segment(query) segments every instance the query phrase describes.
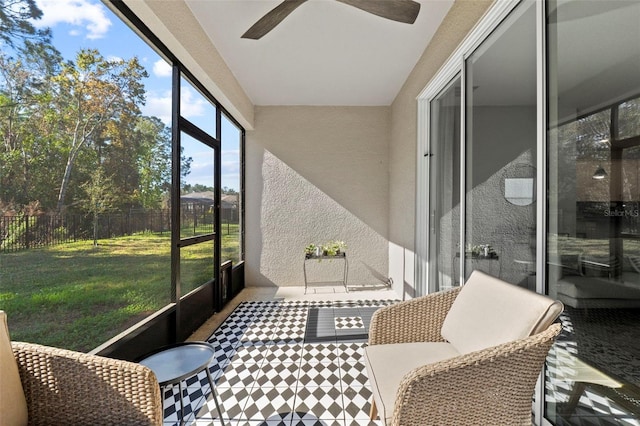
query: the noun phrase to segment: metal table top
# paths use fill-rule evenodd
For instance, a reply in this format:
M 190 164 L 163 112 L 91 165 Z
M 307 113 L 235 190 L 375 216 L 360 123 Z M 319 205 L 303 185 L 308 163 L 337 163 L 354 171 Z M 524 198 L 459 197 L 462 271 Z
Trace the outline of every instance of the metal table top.
M 146 357 L 138 362 L 151 369 L 155 374 L 158 380 L 160 386 L 178 383 L 192 376 L 200 371 L 204 370 L 214 357 L 215 350 L 210 344 L 203 342 L 186 342 L 159 349 L 159 350 L 146 356 Z

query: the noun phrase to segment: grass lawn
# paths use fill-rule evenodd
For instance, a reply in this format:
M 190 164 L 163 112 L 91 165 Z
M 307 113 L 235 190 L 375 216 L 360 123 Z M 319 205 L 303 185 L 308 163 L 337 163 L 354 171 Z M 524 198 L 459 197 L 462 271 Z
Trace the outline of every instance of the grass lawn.
M 86 352 L 98 346 L 145 317 L 170 303 L 171 286 L 170 277 L 170 235 L 145 234 L 101 240 L 96 248 L 91 240 L 0 255 L 0 309 L 7 312 L 12 340 L 32 342 Z M 183 280 L 192 281 L 201 274 L 203 268 L 209 268 L 208 259 L 212 259 L 210 244 L 200 244 L 197 250 L 191 249 L 185 262 L 195 262 L 196 267 L 184 272 Z M 238 248 L 237 232 L 228 233 L 223 229 L 223 258 L 235 258 Z

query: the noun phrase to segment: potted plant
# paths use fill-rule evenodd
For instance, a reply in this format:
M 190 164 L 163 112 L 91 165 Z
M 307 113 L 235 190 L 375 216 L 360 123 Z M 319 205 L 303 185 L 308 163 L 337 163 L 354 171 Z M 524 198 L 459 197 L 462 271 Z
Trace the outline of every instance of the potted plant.
M 346 245 L 344 241 L 334 240 L 336 241 L 330 241 L 326 243 L 326 244 L 322 246 L 322 251 L 324 255 L 329 256 L 338 256 L 346 249 Z
M 319 249 L 315 244 L 311 243 L 305 247 L 305 254 L 307 258 L 309 258 L 315 255 L 318 255 L 319 253 Z
M 466 257 L 477 258 L 486 258 L 488 259 L 493 258 L 497 258 L 497 255 L 495 251 L 492 246 L 488 244 L 484 244 L 474 245 L 468 244 L 466 252 Z
M 333 242 L 334 246 L 336 249 L 336 254 L 338 255 L 342 253 L 347 247 L 345 242 L 337 240 Z
M 493 258 L 497 258 L 497 254 L 491 245 L 487 244 L 481 244 L 479 248 L 479 253 L 478 257 L 483 258 L 487 258 L 491 259 Z

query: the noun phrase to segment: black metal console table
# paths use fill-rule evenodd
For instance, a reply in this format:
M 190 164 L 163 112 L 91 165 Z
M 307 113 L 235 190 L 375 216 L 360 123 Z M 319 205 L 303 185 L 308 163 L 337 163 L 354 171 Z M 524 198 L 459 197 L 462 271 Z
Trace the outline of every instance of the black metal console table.
M 305 294 L 307 293 L 307 289 L 309 285 L 314 283 L 308 281 L 306 265 L 307 261 L 313 260 L 317 262 L 324 260 L 343 260 L 344 262 L 343 278 L 342 281 L 338 281 L 344 286 L 346 292 L 348 292 L 347 282 L 348 274 L 348 263 L 346 255 L 347 253 L 343 252 L 336 255 L 324 255 L 306 254 L 304 259 L 303 266 L 305 285 Z

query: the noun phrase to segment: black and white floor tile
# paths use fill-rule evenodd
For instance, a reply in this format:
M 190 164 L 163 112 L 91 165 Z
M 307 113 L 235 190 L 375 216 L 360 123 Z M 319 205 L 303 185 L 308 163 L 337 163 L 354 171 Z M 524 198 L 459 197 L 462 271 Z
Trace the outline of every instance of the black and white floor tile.
M 208 340 L 216 350 L 215 361 L 208 367 L 215 382 L 215 391 L 222 406 L 222 415 L 216 408 L 205 372 L 185 381 L 183 387 L 185 423 L 192 425 L 221 425 L 221 416 L 225 425 L 240 426 L 341 426 L 380 425 L 380 421 L 369 421 L 371 392 L 362 357 L 371 317 L 375 309 L 395 302 L 390 300 L 334 301 L 277 301 L 245 302 L 240 304 Z M 180 407 L 178 386 L 164 392 L 165 426 L 178 424 Z
M 370 320 L 375 310 L 394 301 L 360 301 L 322 302 L 315 301 L 293 302 L 274 301 L 260 302 L 247 302 L 240 304 L 208 340 L 216 350 L 214 362 L 208 368 L 215 382 L 215 390 L 222 405 L 222 419 L 225 425 L 240 426 L 374 426 L 382 423 L 369 420 L 371 391 L 362 359 L 362 353 L 366 342 Z M 605 394 L 596 384 L 578 388 L 571 378 L 573 366 L 566 363 L 567 356 L 583 357 L 585 348 L 577 337 L 570 311 L 561 316 L 564 331 L 548 355 L 546 388 L 548 409 L 557 412 L 557 425 L 611 425 L 640 426 L 640 421 L 625 408 L 630 403 L 640 405 L 640 401 L 623 401 L 615 395 Z M 216 408 L 205 371 L 183 382 L 185 424 L 194 425 L 221 425 L 221 415 Z M 164 405 L 165 425 L 176 425 L 179 419 L 180 401 L 177 385 L 164 390 Z M 571 404 L 571 397 L 578 395 L 577 404 Z

